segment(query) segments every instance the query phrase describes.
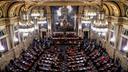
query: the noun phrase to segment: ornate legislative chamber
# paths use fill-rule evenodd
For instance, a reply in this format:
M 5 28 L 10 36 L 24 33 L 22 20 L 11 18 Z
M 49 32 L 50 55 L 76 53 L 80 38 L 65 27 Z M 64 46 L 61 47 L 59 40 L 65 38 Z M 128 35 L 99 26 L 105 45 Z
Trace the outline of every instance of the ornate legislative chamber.
M 0 72 L 54 72 L 52 71 L 59 72 L 107 72 L 123 72 L 128 71 L 128 0 L 0 0 Z

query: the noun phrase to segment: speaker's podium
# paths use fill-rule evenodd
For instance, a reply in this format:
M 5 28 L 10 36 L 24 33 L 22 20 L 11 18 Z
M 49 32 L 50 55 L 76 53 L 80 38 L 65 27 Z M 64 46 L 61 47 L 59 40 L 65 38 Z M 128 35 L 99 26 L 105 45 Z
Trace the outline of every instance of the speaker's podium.
M 68 45 L 67 44 L 72 45 L 79 44 L 77 43 L 81 42 L 81 38 L 77 36 L 75 32 L 65 32 L 67 33 L 61 32 L 55 32 L 57 33 L 53 33 L 52 37 L 55 44 L 64 44 Z

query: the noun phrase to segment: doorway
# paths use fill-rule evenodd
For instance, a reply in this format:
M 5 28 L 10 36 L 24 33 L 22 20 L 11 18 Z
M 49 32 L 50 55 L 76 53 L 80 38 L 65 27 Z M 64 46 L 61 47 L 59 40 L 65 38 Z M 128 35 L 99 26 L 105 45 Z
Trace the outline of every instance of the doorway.
M 89 31 L 84 31 L 84 39 L 88 39 L 89 37 Z

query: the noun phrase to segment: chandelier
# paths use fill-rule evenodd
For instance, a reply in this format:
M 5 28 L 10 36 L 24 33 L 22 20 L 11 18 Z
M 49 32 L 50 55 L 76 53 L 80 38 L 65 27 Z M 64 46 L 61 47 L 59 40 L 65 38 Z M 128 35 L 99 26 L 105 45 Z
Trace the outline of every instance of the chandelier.
M 31 16 L 34 17 L 40 16 L 39 11 L 35 9 L 33 11 L 32 9 Z
M 86 7 L 84 9 L 84 18 L 87 20 L 91 19 L 97 15 L 97 10 L 90 6 Z
M 44 9 L 40 7 L 36 7 L 32 9 L 31 13 L 31 17 L 34 17 L 35 19 L 39 17 L 40 18 L 44 16 Z
M 96 27 L 107 27 L 108 26 L 108 22 L 106 18 L 105 19 L 105 15 L 103 11 L 100 11 L 97 16 L 93 19 L 93 25 Z
M 20 14 L 20 18 L 19 25 L 22 26 L 31 25 L 33 23 L 30 18 L 30 16 L 27 11 L 28 11 L 26 2 L 24 0 L 24 5 L 21 10 Z
M 90 6 L 86 6 L 84 9 L 84 13 L 81 21 L 82 24 L 87 24 L 85 25 L 90 24 L 92 23 L 92 19 L 97 15 L 97 9 L 94 9 L 94 8 Z

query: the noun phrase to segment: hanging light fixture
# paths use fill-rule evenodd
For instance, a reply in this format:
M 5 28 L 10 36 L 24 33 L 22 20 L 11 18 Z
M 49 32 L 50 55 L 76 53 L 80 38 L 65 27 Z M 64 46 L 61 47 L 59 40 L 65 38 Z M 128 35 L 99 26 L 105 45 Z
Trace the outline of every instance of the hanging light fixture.
M 96 18 L 93 19 L 93 22 L 94 26 L 99 27 L 107 27 L 108 26 L 108 22 L 105 18 L 105 16 L 102 12 L 98 14 Z
M 93 19 L 93 24 L 98 27 L 107 27 L 108 26 L 108 22 L 105 17 L 105 13 L 103 7 L 103 0 L 101 0 L 100 11 L 99 11 L 97 16 L 95 16 L 97 17 Z
M 92 20 L 97 14 L 97 10 L 90 6 L 85 6 L 84 11 L 84 15 L 83 15 L 81 23 L 83 24 L 92 24 Z M 92 25 L 90 25 L 90 26 L 91 26 Z
M 39 9 L 36 9 L 32 10 L 31 16 L 35 17 L 40 16 L 40 14 L 38 10 Z
M 31 18 L 30 20 L 30 16 L 27 12 L 27 10 L 26 6 L 27 8 L 26 4 L 27 5 L 25 1 L 24 3 L 24 7 L 22 9 L 21 14 L 21 18 L 19 23 L 19 27 L 18 31 L 22 33 L 29 32 L 27 33 L 32 32 L 34 31 L 34 22 L 33 22 Z M 18 41 L 16 37 L 14 37 L 14 41 Z
M 28 11 L 27 4 L 26 3 L 28 2 L 24 1 L 24 5 L 21 10 L 20 17 L 19 25 L 21 26 L 25 26 L 28 25 L 26 26 L 33 24 L 32 20 L 30 18 L 30 14 L 29 16 Z

